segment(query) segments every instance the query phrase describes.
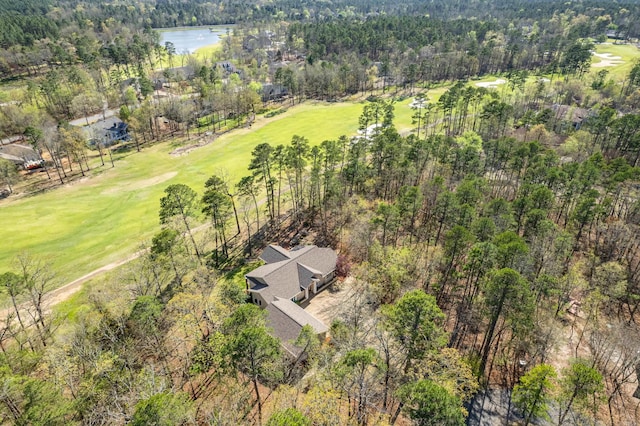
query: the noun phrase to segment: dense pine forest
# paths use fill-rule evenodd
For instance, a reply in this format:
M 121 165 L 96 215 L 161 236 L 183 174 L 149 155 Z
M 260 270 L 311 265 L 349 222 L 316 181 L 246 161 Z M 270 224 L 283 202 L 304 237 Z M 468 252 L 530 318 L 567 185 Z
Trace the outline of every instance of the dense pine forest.
M 17 238 L 7 233 L 2 247 L 14 258 L 0 267 L 0 423 L 23 425 L 461 425 L 465 424 L 638 425 L 640 366 L 640 135 L 640 6 L 637 2 L 581 1 L 336 1 L 276 0 L 268 2 L 178 1 L 107 2 L 54 0 L 13 2 L 0 0 L 0 155 L 0 219 L 9 232 L 20 221 L 51 209 L 43 200 L 49 193 L 69 201 L 56 229 L 33 228 Z M 285 301 L 323 320 L 328 330 L 319 332 L 316 319 L 283 337 L 273 313 L 256 301 L 251 273 L 271 268 L 268 249 L 277 260 L 313 245 L 335 251 L 330 285 L 315 295 Z M 178 52 L 172 42 L 161 43 L 160 27 L 230 25 L 216 46 L 196 53 Z M 64 293 L 73 282 L 59 277 L 53 262 L 67 253 L 82 256 L 93 250 L 95 259 L 78 265 L 77 277 L 96 268 L 76 294 Z M 113 240 L 99 247 L 63 243 L 62 229 L 77 232 L 95 222 Z M 164 174 L 127 182 L 130 164 L 155 163 L 163 156 Z M 105 218 L 86 216 L 90 204 L 117 194 L 142 206 L 129 211 L 119 198 L 105 203 Z M 120 122 L 127 135 L 106 140 L 89 122 Z M 36 233 L 52 234 L 46 257 L 29 253 L 27 241 Z M 154 225 L 151 237 L 125 224 L 137 216 L 150 218 Z M 281 133 L 296 119 L 305 131 L 277 142 L 263 136 Z M 110 252 L 134 238 L 139 249 L 122 260 Z M 314 136 L 339 125 L 354 132 L 321 140 Z M 183 157 L 225 162 L 225 169 L 178 160 Z M 345 109 L 340 123 L 328 121 L 324 115 L 339 105 Z M 15 156 L 16 145 L 32 154 L 28 162 Z M 299 264 L 296 275 L 321 273 Z M 161 185 L 159 196 L 148 188 Z

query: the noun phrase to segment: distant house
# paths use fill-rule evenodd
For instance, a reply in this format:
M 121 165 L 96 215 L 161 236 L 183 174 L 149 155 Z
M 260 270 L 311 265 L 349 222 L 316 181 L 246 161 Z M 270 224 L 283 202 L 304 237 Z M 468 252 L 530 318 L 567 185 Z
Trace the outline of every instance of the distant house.
M 24 159 L 11 154 L 6 153 L 1 150 L 0 151 L 0 158 L 7 160 L 13 163 L 17 166 L 23 166 L 25 162 L 25 160 Z
M 28 170 L 39 168 L 43 166 L 44 162 L 36 151 L 32 148 L 28 146 L 15 143 L 0 146 L 0 158 L 8 160 L 12 162 L 17 166 L 22 167 Z
M 295 355 L 295 346 L 290 343 L 298 336 L 303 326 L 310 325 L 320 337 L 324 337 L 328 329 L 324 324 L 300 307 L 298 303 L 307 300 L 334 279 L 337 257 L 335 251 L 329 248 L 320 248 L 316 246 L 303 246 L 288 250 L 276 245 L 269 245 L 259 257 L 267 263 L 245 275 L 248 293 L 253 303 L 267 310 L 269 324 L 273 329 L 276 336 L 280 338 L 285 348 Z
M 288 91 L 286 87 L 280 84 L 273 84 L 267 83 L 262 85 L 261 96 L 263 102 L 278 100 L 280 100 L 288 95 Z
M 11 144 L 15 142 L 24 141 L 26 136 L 22 135 L 15 135 L 13 136 L 8 137 L 1 139 L 0 140 L 0 145 L 6 145 Z
M 87 136 L 90 145 L 95 145 L 96 142 L 100 141 L 105 146 L 110 146 L 116 144 L 120 141 L 127 141 L 131 139 L 128 130 L 128 124 L 115 117 L 109 117 L 99 121 L 83 128 Z
M 113 123 L 112 126 L 106 129 L 107 141 L 112 142 L 123 140 L 128 140 L 130 137 L 128 131 L 128 124 L 123 122 L 119 122 L 117 123 Z
M 162 77 L 178 80 L 188 80 L 193 78 L 197 75 L 193 66 L 187 65 L 188 66 L 174 67 L 165 69 L 162 73 Z
M 164 88 L 169 86 L 169 82 L 167 78 L 163 76 L 159 77 L 157 77 L 153 78 L 152 82 L 153 86 L 156 91 L 164 89 Z
M 238 71 L 234 64 L 233 64 L 229 61 L 220 61 L 215 64 L 215 67 L 221 70 L 226 74 L 237 73 Z
M 273 44 L 272 38 L 274 34 L 269 31 L 264 31 L 257 35 L 250 35 L 246 36 L 243 40 L 243 49 L 252 52 L 258 49 L 266 49 L 270 48 Z
M 606 37 L 611 39 L 618 40 L 623 40 L 626 38 L 624 33 L 620 31 L 616 30 L 607 30 L 606 33 Z
M 579 130 L 582 126 L 585 120 L 593 114 L 588 110 L 583 108 L 568 106 L 570 105 L 553 104 L 552 109 L 554 112 L 556 121 L 559 125 L 560 128 L 571 126 L 576 130 Z

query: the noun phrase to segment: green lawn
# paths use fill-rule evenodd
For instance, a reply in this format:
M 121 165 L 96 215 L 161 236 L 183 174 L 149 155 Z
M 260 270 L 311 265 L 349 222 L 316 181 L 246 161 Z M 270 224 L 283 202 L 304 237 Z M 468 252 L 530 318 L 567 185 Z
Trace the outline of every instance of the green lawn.
M 9 83 L 3 83 L 0 87 L 0 103 L 10 102 L 22 99 L 25 91 L 26 86 L 17 84 L 14 82 Z
M 631 69 L 640 55 L 640 50 L 633 44 L 597 44 L 595 47 L 595 51 L 599 54 L 604 54 L 608 53 L 615 57 L 621 57 L 615 61 L 622 62 L 623 63 L 605 67 L 600 67 L 593 66 L 599 63 L 601 59 L 597 57 L 593 58 L 591 71 L 593 72 L 605 69 L 609 71 L 609 75 L 618 79 L 625 79 Z
M 200 48 L 196 50 L 195 54 L 199 59 L 204 60 L 208 58 L 213 58 L 222 52 L 222 41 L 217 43 L 211 44 Z
M 79 277 L 99 267 L 122 258 L 131 253 L 143 242 L 159 230 L 158 217 L 159 200 L 165 187 L 173 183 L 185 183 L 201 193 L 205 180 L 212 174 L 225 171 L 234 183 L 246 173 L 253 147 L 262 142 L 273 144 L 288 143 L 295 134 L 306 136 L 312 144 L 318 144 L 324 140 L 355 134 L 363 103 L 313 103 L 309 102 L 292 108 L 287 112 L 268 119 L 259 118 L 252 129 L 240 129 L 223 136 L 206 146 L 179 157 L 168 155 L 176 147 L 169 143 L 163 143 L 120 159 L 113 170 L 107 166 L 98 174 L 42 194 L 15 200 L 0 201 L 0 240 L 3 248 L 0 252 L 0 273 L 10 267 L 10 263 L 17 253 L 24 251 L 51 259 L 62 283 Z M 399 129 L 410 127 L 410 112 L 408 99 L 396 105 Z

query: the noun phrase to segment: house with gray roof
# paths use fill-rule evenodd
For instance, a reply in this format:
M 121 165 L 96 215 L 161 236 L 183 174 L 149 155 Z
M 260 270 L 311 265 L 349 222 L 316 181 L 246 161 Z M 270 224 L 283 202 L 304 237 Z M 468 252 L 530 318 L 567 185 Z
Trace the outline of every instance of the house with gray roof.
M 328 330 L 327 326 L 300 307 L 299 303 L 307 300 L 334 280 L 337 257 L 335 251 L 330 248 L 320 248 L 314 245 L 298 247 L 288 250 L 276 245 L 269 245 L 259 257 L 266 263 L 245 275 L 248 293 L 253 303 L 267 310 L 268 314 L 267 319 L 273 330 L 273 334 L 281 340 L 285 348 L 293 355 L 297 355 L 296 347 L 292 343 L 298 336 L 303 326 L 310 325 L 319 337 L 323 338 Z
M 555 114 L 555 118 L 557 123 L 557 127 L 563 130 L 571 126 L 576 130 L 579 130 L 583 124 L 589 117 L 593 116 L 592 112 L 586 109 L 567 105 L 555 104 L 551 107 Z
M 311 326 L 315 333 L 320 339 L 324 339 L 328 330 L 327 326 L 315 317 L 303 309 L 290 299 L 277 298 L 273 302 L 266 307 L 268 324 L 273 331 L 272 334 L 280 340 L 284 348 L 290 353 L 295 356 L 299 355 L 301 351 L 294 343 L 300 334 L 305 325 Z
M 314 245 L 297 247 L 289 251 L 277 245 L 269 245 L 263 252 L 260 257 L 266 264 L 246 274 L 247 288 L 253 302 L 264 308 L 278 298 L 283 298 L 298 302 L 306 300 L 334 278 L 337 255 L 331 248 L 320 248 Z
M 32 147 L 16 143 L 0 146 L 0 158 L 8 160 L 19 166 L 29 169 L 36 168 L 35 166 L 42 167 L 43 162 L 39 155 Z
M 96 142 L 100 142 L 105 146 L 111 146 L 118 143 L 120 141 L 126 141 L 130 140 L 130 136 L 128 132 L 128 125 L 117 117 L 113 116 L 98 121 L 82 128 L 91 146 L 95 145 Z

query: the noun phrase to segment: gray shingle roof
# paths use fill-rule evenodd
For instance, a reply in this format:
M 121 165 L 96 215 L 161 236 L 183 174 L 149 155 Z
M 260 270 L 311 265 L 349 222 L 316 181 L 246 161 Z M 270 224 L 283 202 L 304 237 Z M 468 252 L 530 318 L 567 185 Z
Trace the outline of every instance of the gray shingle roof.
M 263 252 L 259 257 L 268 264 L 290 259 L 289 252 L 281 247 L 274 245 L 269 245 Z
M 278 298 L 270 305 L 284 313 L 302 327 L 309 324 L 314 330 L 318 334 L 324 333 L 328 331 L 328 327 L 315 317 L 306 311 L 294 302 L 288 299 Z
M 14 163 L 14 164 L 21 165 L 25 163 L 24 159 L 13 155 L 4 153 L 0 151 L 0 158 L 8 160 Z
M 277 298 L 266 308 L 268 314 L 267 318 L 268 324 L 273 330 L 273 335 L 281 340 L 284 347 L 291 353 L 296 356 L 300 354 L 302 348 L 297 347 L 293 342 L 298 338 L 303 326 L 308 325 L 312 327 L 316 334 L 327 333 L 328 327 L 289 299 Z
M 293 258 L 299 263 L 305 265 L 305 267 L 312 268 L 325 275 L 335 270 L 337 255 L 331 248 L 319 248 L 315 246 L 307 246 L 308 249 L 303 251 L 303 249 L 299 250 L 301 253 Z M 290 252 L 295 254 L 299 251 L 297 250 Z
M 318 279 L 323 275 L 316 270 L 312 268 L 306 267 L 306 266 L 296 262 L 298 278 L 299 283 L 301 288 L 308 288 L 312 283 L 314 278 Z
M 7 159 L 11 161 L 23 163 L 26 161 L 35 161 L 40 159 L 36 151 L 32 148 L 28 146 L 14 143 L 9 145 L 0 146 L 0 156 Z
M 276 297 L 290 299 L 312 283 L 312 278 L 319 278 L 334 271 L 337 258 L 336 252 L 329 248 L 319 248 L 315 246 L 305 246 L 288 251 L 275 245 L 270 245 L 260 257 L 268 263 L 247 274 L 246 277 L 253 286 L 251 290 L 260 292 L 268 304 Z
M 254 291 L 260 292 L 267 303 L 269 303 L 276 297 L 283 297 L 289 299 L 293 297 L 301 291 L 301 285 L 298 279 L 297 266 L 296 262 L 284 261 L 273 264 L 264 265 L 250 273 L 246 275 L 250 282 L 257 282 L 265 285 L 251 288 Z
M 567 105 L 554 104 L 552 107 L 556 114 L 556 118 L 560 120 L 569 120 L 573 122 L 581 122 L 590 116 L 590 111 L 584 108 L 574 107 Z
M 102 119 L 86 126 L 83 126 L 82 129 L 88 139 L 105 137 L 108 133 L 108 129 L 113 128 L 113 126 L 118 126 L 123 122 L 117 117 L 113 116 Z

